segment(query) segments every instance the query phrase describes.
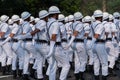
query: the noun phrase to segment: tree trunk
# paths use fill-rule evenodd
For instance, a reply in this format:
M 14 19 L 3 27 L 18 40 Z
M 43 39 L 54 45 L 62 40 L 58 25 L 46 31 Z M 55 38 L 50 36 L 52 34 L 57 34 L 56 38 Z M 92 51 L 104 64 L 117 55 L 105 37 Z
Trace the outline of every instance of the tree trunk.
M 107 0 L 103 0 L 102 4 L 103 6 L 103 12 L 106 12 L 107 9 L 107 5 L 106 7 Z

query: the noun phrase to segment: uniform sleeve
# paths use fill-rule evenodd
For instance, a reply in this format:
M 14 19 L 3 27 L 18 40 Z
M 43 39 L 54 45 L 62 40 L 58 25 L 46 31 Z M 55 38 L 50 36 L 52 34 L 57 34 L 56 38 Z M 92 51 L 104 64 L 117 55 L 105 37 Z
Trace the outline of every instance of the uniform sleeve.
M 37 23 L 36 26 L 37 29 L 41 30 L 45 29 L 46 23 L 44 22 L 40 22 L 42 23 Z
M 24 25 L 23 28 L 23 33 L 25 33 L 26 34 L 29 30 L 30 29 L 30 25 L 28 23 Z
M 90 31 L 90 26 L 89 25 L 85 25 L 84 29 L 85 33 L 89 33 Z
M 78 24 L 75 28 L 74 30 L 80 32 L 83 30 L 83 24 Z
M 17 33 L 19 28 L 17 27 L 13 28 L 13 29 L 11 33 L 16 34 Z
M 59 30 L 59 26 L 57 22 L 54 22 L 51 27 L 52 27 L 51 31 L 52 29 L 52 34 L 58 34 Z
M 104 25 L 105 31 L 106 32 L 110 32 L 111 30 L 110 29 L 110 25 L 106 24 Z
M 95 34 L 101 34 L 103 32 L 104 28 L 105 27 L 101 24 L 100 24 L 96 27 L 98 29 L 95 30 Z
M 8 28 L 9 28 L 7 24 L 6 24 L 2 27 L 1 32 L 7 32 Z
M 117 32 L 118 30 L 117 31 L 117 26 L 113 23 L 112 25 L 111 23 L 112 32 Z

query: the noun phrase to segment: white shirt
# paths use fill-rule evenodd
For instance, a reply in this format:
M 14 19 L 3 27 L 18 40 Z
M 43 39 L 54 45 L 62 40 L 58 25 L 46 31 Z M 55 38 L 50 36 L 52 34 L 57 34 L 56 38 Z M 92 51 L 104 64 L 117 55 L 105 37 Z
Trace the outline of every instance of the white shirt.
M 60 30 L 62 40 L 63 39 L 67 39 L 66 30 L 65 25 L 61 22 L 59 22 Z
M 3 23 L 0 24 L 0 32 L 5 32 L 5 33 L 3 37 L 6 38 L 9 36 L 10 30 L 9 25 L 8 24 L 3 22 Z
M 98 39 L 100 39 L 105 40 L 106 38 L 105 33 L 105 29 L 102 22 L 101 22 L 97 20 L 96 20 L 93 25 L 94 30 L 95 34 L 99 34 L 100 35 Z M 96 25 L 97 25 L 97 26 L 96 27 Z
M 85 33 L 83 23 L 79 21 L 75 21 L 73 24 L 73 29 L 74 31 L 78 31 L 79 32 L 76 38 L 79 39 L 84 39 L 84 35 Z
M 91 24 L 87 23 L 85 23 L 83 24 L 85 33 L 89 34 L 88 35 L 88 37 L 92 38 L 93 36 L 93 34 Z
M 112 38 L 112 27 L 109 22 L 107 22 L 103 24 L 104 28 L 105 28 L 105 32 L 108 33 L 107 39 L 108 38 Z
M 11 33 L 15 34 L 13 38 L 16 39 L 22 34 L 22 27 L 19 25 L 15 23 L 14 22 L 13 27 L 11 31 Z
M 40 32 L 36 34 L 39 34 L 37 35 L 40 40 L 44 40 L 48 41 L 47 29 L 47 25 L 46 21 L 42 20 L 40 20 L 40 22 L 39 20 L 35 26 L 36 28 L 40 30 Z
M 50 40 L 52 36 L 52 34 L 56 34 L 57 35 L 56 40 L 56 42 L 61 42 L 60 32 L 60 28 L 57 20 L 53 18 L 50 18 L 48 24 L 49 34 Z
M 24 21 L 22 25 L 23 30 L 23 34 L 24 32 L 26 34 L 31 32 L 32 30 L 31 26 L 30 28 L 30 23 L 26 21 Z M 32 38 L 32 36 L 28 36 L 25 38 Z

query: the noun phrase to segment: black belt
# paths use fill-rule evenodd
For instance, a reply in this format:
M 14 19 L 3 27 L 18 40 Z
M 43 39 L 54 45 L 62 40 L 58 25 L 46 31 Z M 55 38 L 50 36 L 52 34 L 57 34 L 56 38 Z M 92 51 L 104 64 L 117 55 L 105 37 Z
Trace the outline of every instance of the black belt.
M 23 39 L 23 41 L 32 41 L 32 38 L 25 38 L 27 39 Z
M 12 42 L 18 42 L 18 40 L 16 39 L 11 39 Z
M 44 40 L 37 40 L 39 39 L 35 40 L 36 42 L 41 43 L 48 43 L 48 41 Z
M 55 46 L 61 46 L 61 42 L 57 42 L 56 41 Z
M 84 40 L 82 39 L 75 39 L 74 42 L 84 42 Z
M 99 43 L 105 43 L 105 40 L 99 39 L 95 42 L 97 43 L 101 42 Z
M 87 37 L 88 40 L 92 40 L 92 38 L 91 37 Z
M 61 41 L 63 42 L 67 42 L 67 39 L 62 39 Z
M 106 38 L 106 41 L 112 41 L 112 38 Z
M 0 41 L 3 41 L 7 38 L 1 38 Z

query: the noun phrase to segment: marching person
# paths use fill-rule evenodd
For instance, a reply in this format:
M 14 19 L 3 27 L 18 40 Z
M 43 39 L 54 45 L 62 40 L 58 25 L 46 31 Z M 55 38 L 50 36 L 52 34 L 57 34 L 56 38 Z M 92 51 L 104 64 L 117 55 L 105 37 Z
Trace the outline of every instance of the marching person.
M 70 40 L 68 45 L 66 47 L 67 50 L 72 44 L 72 47 L 75 52 L 74 55 L 75 53 L 75 72 L 74 70 L 76 80 L 82 79 L 83 80 L 84 80 L 83 75 L 83 74 L 86 69 L 84 68 L 86 68 L 87 60 L 87 55 L 85 50 L 84 41 L 84 32 L 85 34 L 84 30 L 82 20 L 83 17 L 81 13 L 80 12 L 76 12 L 74 15 L 75 19 L 75 22 L 73 24 L 73 34 Z
M 23 31 L 21 36 L 22 44 L 21 42 L 22 47 L 24 50 L 24 59 L 23 72 L 23 80 L 29 80 L 28 75 L 28 69 L 29 65 L 30 55 L 31 53 L 35 55 L 36 55 L 36 50 L 32 42 L 33 38 L 32 40 L 32 36 L 30 32 L 32 32 L 32 27 L 30 26 L 30 22 L 29 24 L 31 14 L 28 12 L 26 11 L 22 13 L 21 16 L 21 18 L 25 21 L 22 23 L 22 27 Z
M 6 39 L 7 40 L 4 40 L 2 44 L 5 44 L 10 41 L 11 43 L 13 58 L 12 63 L 13 77 L 15 80 L 17 77 L 17 56 L 19 59 L 19 70 L 22 70 L 23 64 L 23 55 L 22 57 L 23 53 L 22 55 L 23 51 L 21 47 L 20 48 L 20 43 L 18 43 L 18 41 L 17 36 L 20 35 L 21 35 L 22 31 L 20 30 L 19 21 L 20 19 L 18 15 L 14 15 L 11 17 L 12 23 L 13 21 L 13 26 L 9 28 L 11 28 L 11 31 L 9 35 Z
M 92 19 L 90 16 L 85 16 L 84 19 L 84 24 L 85 36 L 84 34 L 85 38 L 85 41 L 86 51 L 88 55 L 88 68 L 87 66 L 88 72 L 91 72 L 89 73 L 93 72 L 93 68 L 94 58 L 92 49 L 89 49 L 87 48 L 91 42 L 92 41 L 93 33 L 91 25 Z
M 33 34 L 35 42 L 35 47 L 37 51 L 37 55 L 36 59 L 37 63 L 36 66 L 37 64 L 37 76 L 38 80 L 43 80 L 44 76 L 43 78 L 43 66 L 44 62 L 43 64 L 44 59 L 48 54 L 49 49 L 48 45 L 49 37 L 48 39 L 47 28 L 48 17 L 49 13 L 45 10 L 41 10 L 39 13 L 39 16 L 40 20 L 36 23 L 35 27 L 35 31 L 34 29 L 31 33 L 32 36 Z
M 94 30 L 94 36 L 92 40 L 91 44 L 90 44 L 88 49 L 91 49 L 91 47 L 94 51 L 94 72 L 95 78 L 96 80 L 100 80 L 99 75 L 100 77 L 100 71 L 99 73 L 100 69 L 100 65 L 101 65 L 102 71 L 102 80 L 107 80 L 108 70 L 108 57 L 105 46 L 105 38 L 106 40 L 105 33 L 105 29 L 102 22 L 103 14 L 104 13 L 100 10 L 95 10 L 93 16 L 94 14 L 94 16 L 96 20 L 92 26 Z
M 1 64 L 2 62 L 2 73 L 3 75 L 8 74 L 6 72 L 11 68 L 12 60 L 12 52 L 10 42 L 6 42 L 4 45 L 3 41 L 6 40 L 7 36 L 9 35 L 10 31 L 9 25 L 7 24 L 9 17 L 6 15 L 2 15 L 1 18 L 1 22 L 2 22 L 0 26 L 0 41 L 2 42 L 0 46 L 1 46 L 2 59 Z M 7 48 L 7 49 L 6 50 L 6 48 Z M 7 62 L 6 63 L 6 61 L 7 61 Z
M 56 74 L 57 66 L 57 62 L 60 62 L 60 64 L 62 68 L 60 75 L 59 80 L 66 80 L 67 78 L 67 77 L 70 67 L 69 61 L 62 49 L 61 43 L 60 28 L 60 27 L 57 21 L 58 17 L 59 12 L 60 14 L 59 8 L 55 6 L 51 6 L 49 9 L 49 14 L 50 16 L 48 24 L 48 29 L 49 27 L 48 31 L 50 40 L 50 50 L 47 56 L 47 58 L 51 59 L 50 60 L 49 63 L 49 67 L 47 68 L 51 69 L 49 71 L 49 80 L 56 80 Z

